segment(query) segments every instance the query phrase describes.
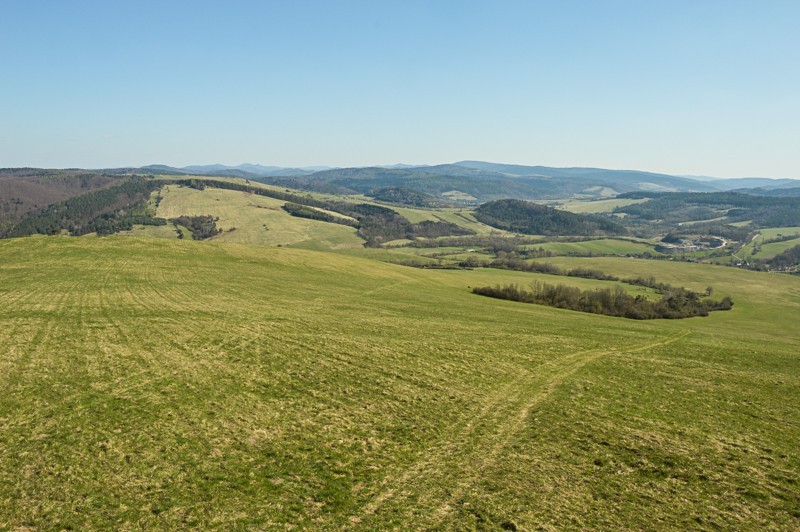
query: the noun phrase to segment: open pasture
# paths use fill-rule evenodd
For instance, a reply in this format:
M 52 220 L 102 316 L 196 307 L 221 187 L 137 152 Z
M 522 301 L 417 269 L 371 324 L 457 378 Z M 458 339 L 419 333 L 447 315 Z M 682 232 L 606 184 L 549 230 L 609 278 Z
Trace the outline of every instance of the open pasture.
M 555 259 L 564 264 L 590 265 L 621 276 L 651 272 L 660 280 L 733 296 L 735 310 L 695 319 L 639 322 L 472 296 L 469 286 L 529 278 L 516 272 L 419 270 L 346 255 L 230 243 L 161 239 L 40 237 L 0 241 L 0 528 L 267 528 L 290 525 L 316 529 L 463 528 L 797 528 L 800 521 L 798 441 L 800 437 L 799 280 L 791 277 L 685 263 L 651 262 L 615 258 Z
M 579 242 L 548 242 L 540 244 L 535 244 L 524 246 L 529 248 L 538 249 L 540 248 L 558 255 L 587 255 L 591 254 L 602 255 L 614 255 L 637 254 L 648 252 L 655 253 L 653 246 L 643 242 L 619 239 L 598 239 Z
M 335 249 L 361 246 L 363 242 L 356 234 L 356 230 L 351 227 L 291 216 L 281 208 L 285 201 L 238 191 L 210 188 L 201 190 L 169 184 L 160 191 L 162 198 L 157 210 L 157 217 L 171 218 L 183 215 L 212 215 L 219 218 L 217 225 L 224 232 L 213 239 L 225 242 L 276 245 L 294 245 L 325 249 Z

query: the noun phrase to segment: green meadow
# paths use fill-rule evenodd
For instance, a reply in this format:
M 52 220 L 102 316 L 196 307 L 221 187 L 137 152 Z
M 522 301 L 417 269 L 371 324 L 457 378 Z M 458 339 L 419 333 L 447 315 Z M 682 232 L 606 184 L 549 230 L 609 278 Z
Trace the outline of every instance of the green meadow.
M 171 218 L 183 215 L 212 215 L 219 218 L 216 225 L 224 232 L 216 237 L 216 241 L 278 246 L 296 245 L 330 249 L 360 247 L 362 242 L 352 227 L 291 216 L 281 208 L 285 202 L 264 196 L 231 190 L 208 188 L 202 191 L 187 187 L 168 185 L 161 190 L 161 199 L 156 212 L 158 217 Z
M 659 280 L 734 298 L 734 310 L 686 320 L 635 321 L 479 297 L 470 293 L 470 286 L 531 282 L 535 275 L 499 270 L 425 270 L 384 263 L 363 252 L 348 227 L 292 218 L 293 226 L 282 226 L 270 199 L 209 189 L 185 204 L 200 214 L 214 214 L 226 232 L 210 241 L 124 236 L 98 238 L 36 237 L 0 240 L 0 529 L 287 528 L 376 530 L 381 529 L 797 529 L 800 524 L 800 328 L 800 278 L 699 264 L 619 258 L 553 258 L 561 267 L 590 266 L 618 276 L 653 275 Z M 184 188 L 164 193 L 159 214 L 178 213 Z M 584 279 L 558 278 L 585 288 L 606 284 Z M 289 248 L 285 245 L 340 248 L 336 253 Z M 318 224 L 327 229 L 314 244 Z
M 790 248 L 800 244 L 800 227 L 787 227 L 783 228 L 769 228 L 761 229 L 751 242 L 743 246 L 739 255 L 760 259 L 769 259 L 785 251 Z M 777 238 L 795 236 L 796 234 L 797 238 L 780 241 L 769 242 Z M 760 249 L 755 249 L 757 244 Z
M 593 254 L 614 255 L 637 254 L 648 252 L 655 254 L 654 250 L 654 246 L 638 241 L 618 239 L 599 239 L 579 242 L 547 242 L 542 244 L 526 246 L 532 248 L 537 249 L 541 248 L 559 255 L 568 255 L 573 254 L 580 255 Z

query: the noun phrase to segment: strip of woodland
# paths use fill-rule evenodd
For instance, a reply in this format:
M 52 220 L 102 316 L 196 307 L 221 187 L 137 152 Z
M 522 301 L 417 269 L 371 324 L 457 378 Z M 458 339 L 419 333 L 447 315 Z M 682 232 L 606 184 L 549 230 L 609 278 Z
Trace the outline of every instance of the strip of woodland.
M 730 310 L 734 304 L 728 296 L 721 300 L 701 299 L 700 294 L 684 288 L 670 287 L 658 301 L 651 301 L 641 295 L 631 296 L 620 287 L 586 290 L 561 284 L 556 285 L 535 281 L 527 289 L 516 284 L 491 287 L 474 287 L 472 292 L 479 295 L 501 299 L 542 305 L 571 310 L 632 319 L 679 319 L 700 316 L 707 316 L 711 311 Z

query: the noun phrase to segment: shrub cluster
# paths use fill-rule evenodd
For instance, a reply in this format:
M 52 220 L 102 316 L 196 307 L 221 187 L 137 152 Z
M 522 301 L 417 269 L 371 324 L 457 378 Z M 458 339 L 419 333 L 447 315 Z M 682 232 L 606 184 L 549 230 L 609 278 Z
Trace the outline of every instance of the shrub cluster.
M 700 299 L 700 295 L 695 292 L 681 288 L 671 288 L 657 301 L 650 301 L 640 295 L 632 296 L 619 287 L 591 290 L 585 290 L 560 284 L 556 285 L 534 281 L 528 289 L 515 285 L 473 288 L 473 293 L 480 295 L 502 299 L 544 305 L 571 310 L 634 319 L 676 319 L 707 315 L 711 311 L 730 310 L 734 304 L 727 296 L 720 301 Z
M 192 236 L 194 240 L 201 240 L 208 239 L 221 233 L 223 231 L 215 226 L 218 219 L 210 215 L 203 216 L 182 216 L 171 219 L 173 223 L 184 226 L 192 232 Z

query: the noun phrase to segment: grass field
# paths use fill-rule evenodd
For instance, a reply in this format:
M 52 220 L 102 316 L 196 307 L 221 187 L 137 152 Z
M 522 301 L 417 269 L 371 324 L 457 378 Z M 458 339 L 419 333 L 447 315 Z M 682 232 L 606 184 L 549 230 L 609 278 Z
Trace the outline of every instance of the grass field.
M 751 256 L 756 258 L 763 259 L 771 258 L 781 253 L 794 246 L 800 245 L 800 237 L 795 239 L 778 242 L 771 242 L 761 245 L 759 251 Z
M 468 286 L 529 280 L 526 274 L 493 270 L 454 271 L 413 269 L 348 255 L 212 241 L 120 237 L 96 238 L 43 237 L 0 241 L 0 529 L 267 528 L 301 527 L 318 529 L 623 528 L 797 529 L 800 524 L 800 329 L 800 278 L 695 264 L 615 258 L 553 258 L 562 265 L 590 265 L 618 275 L 653 273 L 658 279 L 734 297 L 734 310 L 688 320 L 632 321 L 473 296 Z M 236 215 L 218 211 L 221 221 Z
M 157 216 L 167 218 L 183 215 L 212 215 L 219 218 L 217 225 L 224 232 L 213 239 L 226 242 L 274 245 L 292 245 L 317 249 L 336 249 L 361 246 L 363 241 L 352 227 L 291 216 L 280 208 L 285 202 L 271 198 L 237 191 L 209 188 L 201 191 L 192 188 L 168 185 L 161 192 L 162 199 L 157 210 Z
M 768 259 L 796 245 L 800 244 L 800 227 L 786 227 L 784 228 L 765 228 L 760 230 L 753 240 L 744 246 L 737 255 L 740 257 L 750 257 L 760 259 Z M 792 235 L 798 235 L 797 239 L 788 240 L 780 242 L 769 242 L 765 244 L 764 241 L 776 238 L 780 236 L 789 236 Z M 754 253 L 757 244 L 761 246 L 760 251 Z
M 654 253 L 654 246 L 643 243 L 626 240 L 614 239 L 600 239 L 580 242 L 551 242 L 528 246 L 536 249 L 543 248 L 556 254 L 562 255 L 575 254 L 625 255 L 626 254 L 635 254 L 649 252 Z

